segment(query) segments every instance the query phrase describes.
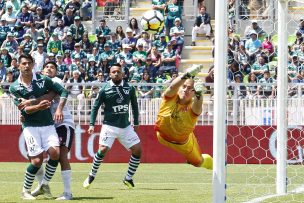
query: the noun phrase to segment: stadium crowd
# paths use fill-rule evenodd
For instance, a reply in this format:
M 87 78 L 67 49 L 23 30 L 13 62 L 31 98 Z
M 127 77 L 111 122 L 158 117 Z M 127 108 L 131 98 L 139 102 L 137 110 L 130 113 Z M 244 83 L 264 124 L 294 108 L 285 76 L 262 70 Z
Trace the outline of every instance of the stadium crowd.
M 178 75 L 178 68 L 183 50 L 185 30 L 182 24 L 182 1 L 174 0 L 169 1 L 163 0 L 152 0 L 152 9 L 158 10 L 165 15 L 165 30 L 153 36 L 142 30 L 136 18 L 131 18 L 126 29 L 118 25 L 115 30 L 109 28 L 105 19 L 101 19 L 93 35 L 89 34 L 82 22 L 84 12 L 79 12 L 82 8 L 78 0 L 72 0 L 65 4 L 66 2 L 54 3 L 50 0 L 24 2 L 20 3 L 18 0 L 2 1 L 0 8 L 0 44 L 1 48 L 0 57 L 0 82 L 13 82 L 18 78 L 19 74 L 17 59 L 23 53 L 28 53 L 32 55 L 35 61 L 35 72 L 41 72 L 44 63 L 48 61 L 55 61 L 58 65 L 58 77 L 65 83 L 100 83 L 108 80 L 109 69 L 113 63 L 121 63 L 124 73 L 124 80 L 137 83 L 159 83 L 159 86 L 142 85 L 137 87 L 139 98 L 145 98 L 160 97 L 163 87 L 163 83 L 168 83 Z M 246 28 L 243 34 L 235 33 L 235 21 L 236 9 L 235 0 L 229 0 L 229 21 L 228 72 L 227 81 L 233 83 L 275 83 L 276 77 L 276 50 L 271 33 L 266 33 L 256 20 L 252 20 L 252 24 Z M 289 55 L 288 76 L 291 83 L 303 82 L 303 76 L 304 47 L 303 40 L 304 20 L 300 20 L 299 28 L 295 31 L 295 41 L 289 45 Z M 192 31 L 192 46 L 196 45 L 196 37 L 198 33 L 204 33 L 207 39 L 212 40 L 213 33 L 209 15 L 203 1 L 199 1 L 199 14 L 196 18 Z M 232 94 L 237 92 L 238 98 L 275 97 L 275 85 L 271 86 L 239 86 L 237 91 L 230 87 Z M 67 87 L 71 97 L 80 99 L 96 97 L 98 90 L 96 86 L 84 86 L 80 84 Z M 212 84 L 214 78 L 212 66 L 205 81 Z M 291 87 L 290 96 L 297 95 L 295 88 Z M 2 93 L 7 91 L 8 86 L 2 86 Z M 116 1 L 118 6 L 121 1 Z

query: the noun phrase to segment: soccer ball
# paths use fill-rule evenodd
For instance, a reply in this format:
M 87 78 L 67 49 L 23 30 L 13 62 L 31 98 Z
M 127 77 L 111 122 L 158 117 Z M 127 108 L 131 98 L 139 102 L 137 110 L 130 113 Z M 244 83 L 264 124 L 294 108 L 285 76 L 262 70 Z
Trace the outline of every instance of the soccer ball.
M 144 13 L 141 19 L 140 23 L 143 29 L 144 30 L 151 34 L 155 34 L 162 30 L 162 29 L 164 26 L 164 17 L 159 11 L 155 10 L 149 10 Z

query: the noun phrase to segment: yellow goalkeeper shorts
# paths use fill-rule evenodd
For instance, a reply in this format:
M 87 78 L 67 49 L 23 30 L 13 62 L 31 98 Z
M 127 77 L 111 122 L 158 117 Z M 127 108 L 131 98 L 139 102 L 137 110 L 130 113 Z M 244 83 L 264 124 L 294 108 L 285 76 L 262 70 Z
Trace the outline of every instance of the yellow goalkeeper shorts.
M 202 155 L 201 150 L 199 146 L 196 138 L 193 132 L 189 136 L 187 141 L 183 144 L 179 144 L 167 141 L 162 137 L 160 132 L 158 130 L 157 132 L 157 136 L 159 143 L 160 143 L 165 146 L 174 150 L 183 155 L 186 159 L 188 163 L 192 165 L 197 167 L 201 166 L 202 160 Z

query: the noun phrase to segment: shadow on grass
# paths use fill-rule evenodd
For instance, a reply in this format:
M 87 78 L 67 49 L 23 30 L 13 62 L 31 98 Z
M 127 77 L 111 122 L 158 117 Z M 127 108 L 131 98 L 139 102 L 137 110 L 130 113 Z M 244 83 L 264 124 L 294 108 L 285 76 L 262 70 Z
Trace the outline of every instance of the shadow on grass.
M 179 190 L 175 188 L 137 188 L 134 190 L 149 190 L 154 191 L 152 190 L 159 191 L 164 191 L 162 190 L 166 191 L 170 191 Z M 131 190 L 131 191 L 134 189 L 119 189 L 122 190 Z
M 85 197 L 86 196 L 82 197 L 73 197 L 73 200 L 111 200 L 115 198 L 113 197 L 93 197 L 89 196 Z

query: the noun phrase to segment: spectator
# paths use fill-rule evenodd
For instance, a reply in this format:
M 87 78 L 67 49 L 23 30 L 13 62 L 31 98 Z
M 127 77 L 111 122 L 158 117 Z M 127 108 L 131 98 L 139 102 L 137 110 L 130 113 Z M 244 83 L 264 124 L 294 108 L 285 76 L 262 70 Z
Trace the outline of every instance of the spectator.
M 89 41 L 88 34 L 89 33 L 84 33 L 84 35 L 82 35 L 82 39 L 79 43 L 81 47 L 81 48 L 86 54 L 90 54 L 91 50 L 92 52 L 93 44 Z
M 29 54 L 31 54 L 34 50 L 36 46 L 36 42 L 32 40 L 31 35 L 29 34 L 24 34 L 23 38 L 25 39 L 20 43 L 20 47 L 21 45 L 24 49 L 24 53 Z
M 94 59 L 97 63 L 99 61 L 99 57 L 97 48 L 95 47 L 92 48 L 92 53 L 88 55 L 88 58 L 94 58 Z
M 32 40 L 36 43 L 38 38 L 40 34 L 40 33 L 41 32 L 36 29 L 34 24 L 32 22 L 30 29 L 29 28 L 26 32 L 26 34 L 29 34 L 30 35 Z
M 51 13 L 52 11 L 53 4 L 51 0 L 41 0 L 43 1 L 38 1 L 38 3 L 37 7 L 41 7 L 42 9 L 42 11 L 43 15 L 47 15 Z
M 83 62 L 86 60 L 87 56 L 87 55 L 81 48 L 81 47 L 80 43 L 76 43 L 74 47 L 74 50 L 71 55 L 71 58 L 74 59 L 76 58 L 76 55 L 79 56 L 80 61 Z
M 228 7 L 228 11 L 229 27 L 230 29 L 234 30 L 235 20 L 236 11 L 235 4 L 235 0 L 229 0 Z
M 303 36 L 304 34 L 304 19 L 300 19 L 299 27 L 297 28 L 296 32 L 300 32 Z
M 129 23 L 129 28 L 131 28 L 133 35 L 133 37 L 137 39 L 140 38 L 141 34 L 142 34 L 138 26 L 138 22 L 136 18 L 131 18 L 130 22 Z
M 257 92 L 258 94 L 257 87 L 256 82 L 257 84 L 257 78 L 255 74 L 254 73 L 250 73 L 248 79 L 249 77 L 248 81 L 249 85 L 246 88 L 247 93 L 246 94 L 246 98 L 251 99 L 256 99 L 257 97 Z
M 57 27 L 55 28 L 53 33 L 57 33 L 58 35 L 59 40 L 62 42 L 66 37 L 66 35 L 68 28 L 65 28 L 63 22 L 63 20 L 62 19 L 58 19 L 57 23 Z
M 80 19 L 79 15 L 78 17 L 77 15 L 74 19 L 74 24 L 73 24 L 70 26 L 68 31 L 72 33 L 73 39 L 77 42 L 79 42 L 81 40 L 82 36 L 86 31 L 87 33 L 87 30 L 81 22 Z
M 74 43 L 73 37 L 71 32 L 67 32 L 66 37 L 66 39 L 64 40 L 62 45 L 63 51 L 70 50 L 68 51 L 73 51 L 75 46 L 75 41 Z
M 0 44 L 2 44 L 6 38 L 8 31 L 9 33 L 9 28 L 6 22 L 6 20 L 2 15 L 1 19 L 0 30 Z
M 65 65 L 67 65 L 68 69 L 72 63 L 71 52 L 70 50 L 65 50 L 64 55 L 64 59 L 63 60 Z
M 89 61 L 86 68 L 86 74 L 85 81 L 87 82 L 91 82 L 96 80 L 97 78 L 98 70 L 98 66 L 97 68 L 96 62 L 94 58 L 89 58 Z
M 236 75 L 241 75 L 242 77 L 242 74 L 239 68 L 239 66 L 237 62 L 235 60 L 233 63 L 228 66 L 228 82 L 232 82 L 236 80 L 235 79 Z
M 257 33 L 255 31 L 251 31 L 250 34 L 250 39 L 247 40 L 245 44 L 246 53 L 249 55 L 249 63 L 252 64 L 255 62 L 256 58 L 257 55 L 260 54 L 262 48 L 262 44 L 261 44 L 260 40 L 257 39 Z
M 266 36 L 264 39 L 264 41 L 262 43 L 262 51 L 261 51 L 267 58 L 268 59 L 267 62 L 269 62 L 273 59 L 274 55 L 274 46 L 271 41 L 271 37 L 270 36 Z
M 80 115 L 84 113 L 80 111 L 84 110 L 83 109 L 84 103 L 84 99 L 85 97 L 83 93 L 83 86 L 81 85 L 77 85 L 78 82 L 79 83 L 84 83 L 84 80 L 80 77 L 80 73 L 78 70 L 74 70 L 72 73 L 72 78 L 67 81 L 67 84 L 74 83 L 75 83 L 77 84 L 72 85 L 73 86 L 69 85 L 66 87 L 69 92 L 69 97 L 73 99 L 74 101 L 76 98 L 78 103 L 77 108 L 77 115 Z
M 170 29 L 174 26 L 174 22 L 175 18 L 180 18 L 181 20 L 182 8 L 178 5 L 177 0 L 172 0 L 172 2 L 168 3 L 166 6 L 165 11 L 167 14 L 167 16 L 165 20 L 165 25 L 166 35 L 169 36 Z
M 166 0 L 152 0 L 152 8 L 153 10 L 157 10 L 158 11 L 164 15 L 164 13 L 166 6 Z
M 72 63 L 69 68 L 71 74 L 73 74 L 74 71 L 78 71 L 80 75 L 80 78 L 83 79 L 85 78 L 85 67 L 83 62 L 82 62 L 79 54 L 76 54 L 74 60 L 73 62 L 72 60 Z
M 63 22 L 65 27 L 69 27 L 74 23 L 74 19 L 73 12 L 71 9 L 67 9 L 65 12 L 65 15 L 63 17 Z
M 69 76 L 69 70 L 67 66 L 63 61 L 63 55 L 60 53 L 59 52 L 56 56 L 57 72 L 56 78 L 57 77 L 59 78 L 63 81 L 67 80 Z
M 129 67 L 130 68 L 133 64 L 133 56 L 130 52 L 131 48 L 128 44 L 123 44 L 122 46 L 122 50 L 117 56 L 117 62 L 119 63 L 120 60 L 125 60 L 127 67 Z
M 265 58 L 263 56 L 259 56 L 257 62 L 252 65 L 251 69 L 251 73 L 254 73 L 256 76 L 259 81 L 263 76 L 265 71 L 269 71 L 269 67 L 267 63 L 266 62 Z
M 49 41 L 47 45 L 47 53 L 53 53 L 55 55 L 60 52 L 61 54 L 63 50 L 62 46 L 62 42 L 63 41 L 59 40 L 58 33 L 54 32 L 52 35 L 52 40 Z
M 205 78 L 205 82 L 208 83 L 214 83 L 214 67 L 213 65 L 209 68 L 208 73 L 208 74 Z M 213 87 L 211 85 L 207 85 L 206 88 L 207 89 L 206 94 L 213 94 Z
M 66 14 L 67 9 L 70 9 L 73 13 L 74 16 L 77 15 L 79 16 L 79 11 L 81 7 L 81 3 L 80 5 L 79 0 L 72 0 L 68 2 L 65 7 L 64 11 Z
M 251 68 L 249 62 L 249 56 L 246 51 L 244 45 L 240 44 L 239 47 L 239 51 L 237 53 L 237 61 L 239 65 L 241 72 L 242 72 L 246 75 L 250 73 L 251 72 Z
M 106 42 L 106 37 L 103 35 L 99 35 L 97 39 L 97 41 L 95 41 L 93 46 L 97 48 L 98 52 L 98 56 L 99 55 L 104 52 L 104 45 Z
M 296 51 L 295 50 L 295 54 L 297 54 L 298 58 L 300 62 L 300 63 L 304 63 L 304 43 L 302 44 L 301 44 L 299 49 Z
M 172 74 L 173 71 L 177 71 L 177 69 L 175 65 L 176 63 L 176 55 L 173 49 L 172 50 L 172 45 L 170 41 L 167 45 L 167 49 L 162 53 L 162 59 L 163 64 L 159 69 L 159 71 L 164 72 L 168 72 L 166 73 Z
M 154 40 L 153 46 L 157 47 L 157 49 L 160 54 L 164 52 L 164 51 L 167 46 L 166 37 L 164 33 L 162 33 L 158 36 L 160 36 L 160 39 L 155 41 Z
M 27 4 L 24 4 L 21 9 L 21 11 L 17 16 L 17 23 L 18 21 L 21 25 L 25 30 L 25 31 L 30 28 L 31 24 L 32 22 L 33 24 L 33 17 L 31 13 L 29 13 Z
M 122 26 L 117 26 L 116 31 L 117 37 L 119 41 L 122 41 L 126 36 L 123 30 Z
M 136 62 L 139 60 L 141 60 L 144 64 L 145 62 L 147 57 L 147 53 L 148 52 L 144 51 L 143 43 L 142 45 L 141 43 L 137 45 L 137 52 L 136 50 L 133 54 L 133 61 Z
M 303 65 L 299 62 L 298 57 L 297 55 L 293 55 L 292 58 L 291 62 L 288 65 L 288 75 L 291 79 L 295 77 L 299 73 L 302 68 L 303 70 Z
M 144 85 L 143 84 L 147 83 L 151 83 L 149 74 L 148 72 L 144 72 L 141 79 L 140 83 L 142 83 L 137 89 L 139 94 L 139 98 L 152 98 L 153 96 L 153 92 L 154 88 L 152 86 Z
M 195 46 L 196 45 L 195 43 L 197 36 L 197 34 L 201 34 L 205 33 L 207 39 L 210 39 L 211 30 L 212 30 L 210 22 L 211 18 L 209 14 L 209 13 L 206 12 L 206 7 L 204 6 L 203 5 L 200 9 L 200 15 L 196 17 L 195 23 L 193 28 L 192 31 L 192 41 L 191 46 Z
M 142 31 L 142 33 L 140 37 L 137 41 L 137 46 L 136 46 L 137 48 L 139 44 L 142 44 L 143 46 L 143 50 L 147 53 L 149 53 L 151 50 L 152 43 L 151 42 L 149 34 L 145 31 Z
M 115 61 L 115 54 L 111 49 L 111 45 L 109 43 L 105 43 L 104 47 L 104 51 L 100 56 L 100 58 L 101 60 L 106 59 L 109 65 L 111 66 Z
M 36 9 L 36 13 L 34 13 L 33 18 L 33 24 L 35 28 L 39 30 L 45 28 L 43 27 L 47 27 L 47 21 L 46 17 L 43 13 L 42 11 L 42 7 L 38 6 Z
M 7 70 L 12 72 L 13 76 L 13 81 L 17 80 L 19 76 L 20 72 L 19 71 L 17 60 L 16 58 L 12 58 L 11 63 L 11 65 Z
M 151 53 L 147 56 L 152 59 L 151 60 L 151 61 L 153 65 L 156 69 L 160 69 L 158 68 L 160 67 L 162 62 L 161 59 L 161 54 L 157 52 L 159 51 L 157 50 L 156 46 L 153 46 L 151 50 Z M 150 76 L 152 76 L 151 73 Z
M 137 39 L 133 37 L 133 32 L 131 28 L 127 28 L 126 31 L 126 37 L 122 40 L 122 44 L 127 44 L 132 48 L 131 52 L 132 54 L 135 50 Z
M 102 69 L 102 71 L 104 74 L 105 81 L 107 81 L 109 78 L 110 66 L 107 59 L 103 58 L 105 59 L 100 59 L 100 62 L 98 66 L 101 71 Z
M 14 82 L 13 77 L 13 72 L 9 70 L 7 70 L 6 74 L 6 78 L 5 82 L 8 83 L 12 83 Z M 0 97 L 4 98 L 2 97 L 8 97 L 9 95 L 8 96 L 9 92 L 9 89 L 10 85 L 3 85 L 2 87 L 0 85 L 0 89 L 2 88 L 2 89 L 4 92 L 4 94 L 0 96 Z
M 292 45 L 293 50 L 296 51 L 298 50 L 300 46 L 304 41 L 304 39 L 301 32 L 299 31 L 297 31 L 296 34 L 296 38 L 293 44 Z
M 52 12 L 46 16 L 46 19 L 48 19 L 48 24 L 49 28 L 48 26 L 50 32 L 52 33 L 57 26 L 59 18 L 60 19 L 62 19 L 62 15 L 59 11 L 58 12 L 59 8 L 57 5 L 53 5 L 52 10 Z
M 236 74 L 234 77 L 233 83 L 237 85 L 233 86 L 232 91 L 232 95 L 233 99 L 238 99 L 236 100 L 244 99 L 246 96 L 246 87 L 244 85 L 240 85 L 238 84 L 243 83 L 243 78 L 242 74 Z
M 156 82 L 157 72 L 158 72 L 158 68 L 156 68 L 152 62 L 152 59 L 149 55 L 146 60 L 146 63 L 144 67 L 144 72 L 146 71 L 149 75 L 151 83 L 152 82 Z
M 110 40 L 108 40 L 108 44 L 109 43 L 111 44 L 111 48 L 112 50 L 115 54 L 119 54 L 121 51 L 121 40 L 120 42 L 117 38 L 117 34 L 113 32 L 111 32 L 110 35 Z
M 2 48 L 1 50 L 0 59 L 3 63 L 3 64 L 6 68 L 10 68 L 9 67 L 11 64 L 12 57 L 11 56 L 9 53 L 7 48 Z
M 37 50 L 35 51 L 33 51 L 32 56 L 34 60 L 34 69 L 33 67 L 34 72 L 36 72 L 41 73 L 43 66 L 44 63 L 46 58 L 47 58 L 47 54 L 48 53 L 44 52 L 43 47 L 45 45 L 41 44 L 38 44 L 37 46 Z
M 106 24 L 106 23 L 105 19 L 101 19 L 100 22 L 99 26 L 96 28 L 95 33 L 97 36 L 102 35 L 104 36 L 108 36 L 109 35 L 111 31 L 110 29 Z
M 262 85 L 258 86 L 258 90 L 257 95 L 259 98 L 274 98 L 275 96 L 275 87 L 274 85 L 275 81 L 271 76 L 270 78 L 270 73 L 267 69 L 265 72 L 264 70 L 263 79 L 262 77 L 259 81 L 259 83 L 263 83 L 268 85 L 266 85 Z M 268 84 L 273 84 L 271 85 Z
M 288 96 L 296 98 L 303 97 L 303 93 L 304 93 L 303 89 L 302 84 L 298 85 L 300 83 L 304 83 L 304 70 L 300 70 L 300 71 L 296 76 L 295 78 L 291 79 L 291 84 L 288 90 Z
M 7 70 L 2 61 L 1 59 L 0 61 L 0 83 L 4 83 L 6 80 L 6 74 Z
M 5 19 L 10 29 L 13 29 L 15 25 L 17 18 L 15 12 L 13 12 L 13 6 L 11 4 L 7 4 L 7 11 L 2 15 Z
M 245 28 L 245 32 L 244 33 L 245 39 L 249 39 L 251 38 L 251 34 L 253 30 L 254 31 L 259 39 L 260 38 L 267 36 L 266 32 L 259 26 L 256 20 L 252 20 L 251 25 L 249 25 Z
M 180 55 L 181 55 L 183 46 L 184 44 L 184 29 L 182 25 L 181 24 L 181 20 L 180 18 L 176 18 L 175 21 L 175 26 L 170 29 L 170 37 L 176 39 L 176 43 L 178 52 L 176 52 Z

